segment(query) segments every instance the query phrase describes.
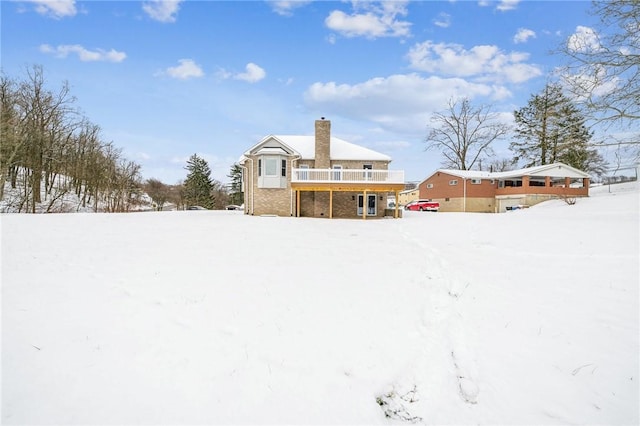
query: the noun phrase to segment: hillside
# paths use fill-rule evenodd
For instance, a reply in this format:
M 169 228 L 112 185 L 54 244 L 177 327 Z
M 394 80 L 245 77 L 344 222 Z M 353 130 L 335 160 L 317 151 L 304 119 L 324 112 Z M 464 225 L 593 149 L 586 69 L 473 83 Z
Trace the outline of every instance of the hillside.
M 375 424 L 597 424 L 618 425 L 639 424 L 639 193 L 637 182 L 592 189 L 592 196 L 570 206 L 561 201 L 546 202 L 528 209 L 501 214 L 428 213 L 406 212 L 402 220 L 322 220 L 306 218 L 250 217 L 234 211 L 188 211 L 122 214 L 2 215 L 2 424 Z

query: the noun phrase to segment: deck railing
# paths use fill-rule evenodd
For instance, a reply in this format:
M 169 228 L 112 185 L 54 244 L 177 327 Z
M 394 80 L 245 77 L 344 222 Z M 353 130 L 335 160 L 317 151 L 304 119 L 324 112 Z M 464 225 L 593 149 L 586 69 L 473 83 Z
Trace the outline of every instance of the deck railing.
M 359 183 L 363 182 L 376 183 L 404 183 L 404 170 L 385 170 L 363 169 L 316 169 L 294 168 L 292 171 L 292 183 L 325 183 L 329 182 L 352 183 Z

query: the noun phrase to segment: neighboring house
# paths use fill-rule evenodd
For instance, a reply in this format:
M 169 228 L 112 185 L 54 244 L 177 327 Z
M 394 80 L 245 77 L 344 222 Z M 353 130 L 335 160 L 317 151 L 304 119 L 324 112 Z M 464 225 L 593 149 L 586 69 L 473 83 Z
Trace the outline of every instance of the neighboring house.
M 331 136 L 331 122 L 323 118 L 315 121 L 315 136 L 283 135 L 269 135 L 245 152 L 240 161 L 243 171 L 243 187 L 245 195 L 244 213 L 252 215 L 267 215 L 339 218 L 400 216 L 398 207 L 390 211 L 386 209 L 387 193 L 392 192 L 396 194 L 404 188 L 404 171 L 387 170 L 392 158 L 386 155 Z
M 452 170 L 440 169 L 419 184 L 419 198 L 428 198 L 440 202 L 440 212 L 504 212 L 515 206 L 530 206 L 553 198 L 568 197 L 588 197 L 589 174 L 562 163 L 553 164 L 533 167 L 504 172 L 490 172 L 467 170 Z
M 401 207 L 407 204 L 412 201 L 419 199 L 419 190 L 417 185 L 416 187 L 412 189 L 408 189 L 404 190 L 399 193 L 398 203 Z

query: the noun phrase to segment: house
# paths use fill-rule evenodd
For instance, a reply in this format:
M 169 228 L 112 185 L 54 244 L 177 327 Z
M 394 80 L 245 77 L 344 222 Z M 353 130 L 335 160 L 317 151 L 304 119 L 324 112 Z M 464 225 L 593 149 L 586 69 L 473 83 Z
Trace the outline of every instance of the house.
M 418 185 L 419 197 L 432 199 L 440 203 L 440 212 L 505 212 L 515 206 L 530 206 L 553 198 L 568 197 L 588 197 L 589 181 L 589 174 L 562 163 L 556 163 L 548 165 L 538 166 L 503 172 L 492 172 L 468 170 L 452 170 L 442 169 L 438 170 Z
M 240 161 L 243 172 L 243 188 L 245 195 L 245 215 L 266 215 L 338 218 L 399 217 L 400 213 L 397 207 L 391 211 L 386 207 L 387 194 L 392 191 L 397 196 L 399 191 L 404 189 L 404 171 L 387 169 L 392 158 L 384 154 L 331 136 L 331 122 L 323 118 L 315 121 L 315 136 L 287 135 L 269 135 L 245 152 Z
M 419 190 L 417 185 L 413 188 L 404 190 L 399 193 L 398 203 L 401 207 L 407 204 L 412 201 L 419 199 Z

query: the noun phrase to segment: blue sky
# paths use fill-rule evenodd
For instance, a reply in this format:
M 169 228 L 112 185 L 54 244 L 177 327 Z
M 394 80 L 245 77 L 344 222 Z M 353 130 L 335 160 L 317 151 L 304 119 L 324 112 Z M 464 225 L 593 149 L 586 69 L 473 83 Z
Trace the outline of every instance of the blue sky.
M 209 162 L 213 177 L 225 183 L 231 166 L 243 152 L 268 134 L 313 134 L 315 118 L 331 119 L 333 135 L 392 156 L 391 168 L 404 170 L 407 181 L 421 181 L 441 165 L 441 154 L 423 149 L 431 114 L 443 111 L 450 97 L 467 96 L 474 105 L 489 104 L 506 121 L 545 85 L 563 58 L 549 53 L 572 35 L 596 24 L 588 1 L 390 1 L 386 2 L 316 1 L 87 1 L 59 0 L 5 1 L 1 1 L 1 48 L 3 73 L 15 77 L 24 76 L 26 67 L 42 64 L 50 89 L 57 89 L 67 80 L 79 107 L 92 122 L 101 126 L 103 139 L 123 149 L 125 157 L 142 165 L 143 178 L 157 178 L 170 185 L 186 178 L 185 160 L 195 152 Z M 505 141 L 495 146 L 498 157 L 511 157 Z

